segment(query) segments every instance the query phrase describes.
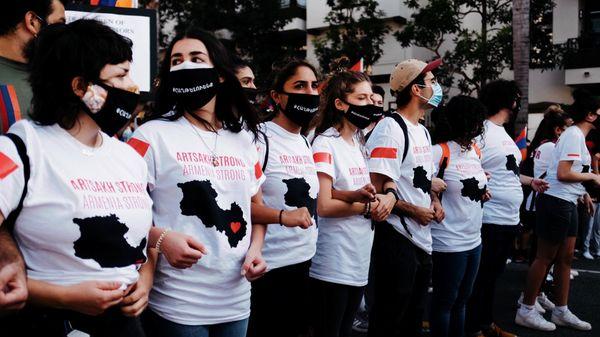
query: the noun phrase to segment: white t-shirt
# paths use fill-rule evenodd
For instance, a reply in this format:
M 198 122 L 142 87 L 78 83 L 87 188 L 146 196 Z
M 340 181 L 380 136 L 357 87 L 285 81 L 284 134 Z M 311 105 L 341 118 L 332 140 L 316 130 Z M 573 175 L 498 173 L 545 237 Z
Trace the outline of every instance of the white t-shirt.
M 268 140 L 268 154 L 267 165 L 264 171 L 266 179 L 262 186 L 263 200 L 266 206 L 277 209 L 292 210 L 306 206 L 314 219 L 316 215 L 316 201 L 319 188 L 319 184 L 312 155 L 312 150 L 303 136 L 289 132 L 273 122 L 266 122 L 261 128 Z M 311 259 L 315 253 L 316 249 L 317 232 L 316 221 L 312 221 L 314 225 L 306 229 L 298 227 L 289 228 L 275 223 L 268 226 L 262 253 L 270 269 L 301 263 Z M 259 133 L 259 138 L 257 142 L 260 164 L 263 168 L 267 149 L 263 135 Z
M 171 266 L 162 254 L 159 259 L 150 300 L 150 308 L 164 318 L 180 324 L 195 325 L 204 325 L 235 321 L 248 318 L 250 309 L 250 284 L 241 274 L 241 267 L 250 244 L 251 224 L 251 197 L 256 194 L 265 178 L 261 170 L 253 137 L 246 131 L 235 133 L 222 129 L 217 134 L 196 128 L 186 118 L 182 117 L 175 121 L 158 120 L 147 122 L 137 129 L 129 143 L 145 158 L 149 172 L 150 194 L 154 202 L 153 213 L 155 226 L 190 235 L 206 246 L 208 253 L 189 269 L 178 269 Z M 216 143 L 215 154 L 218 158 L 218 166 L 213 166 L 211 147 Z
M 482 168 L 492 176 L 487 184 L 493 198 L 484 204 L 483 211 L 483 223 L 502 225 L 516 225 L 520 222 L 519 210 L 523 197 L 522 187 L 520 181 L 519 166 L 522 159 L 521 154 L 513 139 L 507 133 L 504 128 L 488 120 L 484 121 L 484 135 L 477 138 L 477 144 L 481 150 L 482 154 Z
M 434 169 L 432 157 L 430 136 L 426 128 L 420 124 L 414 124 L 402 116 L 407 126 L 410 148 L 403 163 L 402 160 L 405 139 L 402 128 L 393 118 L 387 117 L 381 120 L 374 129 L 367 143 L 368 151 L 370 155 L 369 166 L 370 172 L 384 175 L 390 178 L 396 183 L 400 199 L 417 206 L 429 208 L 431 204 L 430 192 L 431 188 L 431 181 Z M 432 242 L 430 226 L 422 226 L 410 217 L 405 216 L 404 220 L 410 233 L 406 231 L 398 215 L 391 214 L 387 220 L 398 232 L 406 237 L 418 247 L 430 254 L 432 250 Z
M 439 252 L 461 252 L 470 250 L 481 244 L 482 209 L 483 205 L 481 198 L 486 190 L 487 179 L 481 165 L 481 160 L 473 147 L 468 151 L 464 151 L 454 140 L 447 143 L 450 151 L 449 160 L 443 178 L 447 185 L 447 190 L 443 193 L 441 202 L 445 212 L 445 218 L 441 223 L 431 222 L 431 229 L 433 240 L 433 250 Z M 438 173 L 442 152 L 441 145 L 435 145 L 432 150 L 434 162 Z
M 555 142 L 545 142 L 536 149 L 533 154 L 533 161 L 534 177 L 539 178 L 542 174 L 546 173 L 552 159 L 552 154 L 555 147 Z M 526 205 L 527 209 L 535 210 L 535 203 L 533 199 L 533 193 L 530 193 L 527 199 Z
M 31 171 L 27 194 L 23 204 L 23 208 L 16 221 L 14 235 L 26 262 L 28 277 L 58 285 L 69 285 L 92 280 L 121 282 L 125 287 L 138 280 L 138 269 L 146 259 L 147 236 L 152 223 L 152 202 L 147 193 L 147 169 L 145 164 L 129 146 L 102 133 L 102 145 L 94 149 L 85 146 L 56 124 L 51 126 L 40 126 L 25 120 L 14 124 L 8 132 L 18 135 L 26 145 Z M 13 143 L 5 137 L 0 137 L 0 210 L 5 217 L 18 206 L 24 188 L 23 165 Z
M 559 181 L 557 178 L 557 172 L 559 161 L 573 161 L 571 170 L 577 172 L 590 172 L 591 156 L 586 146 L 585 137 L 579 127 L 575 126 L 571 126 L 562 133 L 552 154 L 552 158 L 548 170 L 548 174 L 546 178 L 549 184 L 549 189 L 544 193 L 577 204 L 577 199 L 586 193 L 584 186 L 580 183 L 574 183 Z M 587 170 L 583 169 L 586 165 Z
M 316 253 L 312 260 L 310 276 L 316 279 L 328 282 L 353 286 L 363 286 L 367 284 L 371 250 L 373 239 L 373 232 L 370 220 L 359 215 L 340 218 L 318 218 L 319 229 Z M 333 188 L 342 191 L 357 190 L 370 182 L 369 171 L 358 138 L 354 138 L 354 146 L 350 145 L 341 137 L 336 129 L 330 128 L 320 135 L 316 137 L 312 145 L 314 158 L 317 171 L 326 174 L 332 178 Z

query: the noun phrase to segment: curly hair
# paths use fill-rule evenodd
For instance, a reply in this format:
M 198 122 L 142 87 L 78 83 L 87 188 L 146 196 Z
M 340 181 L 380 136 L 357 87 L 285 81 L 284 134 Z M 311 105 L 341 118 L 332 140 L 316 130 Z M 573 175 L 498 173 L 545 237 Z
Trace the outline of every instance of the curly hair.
M 438 110 L 438 113 L 435 128 L 437 143 L 441 143 L 449 141 L 455 141 L 464 149 L 469 149 L 474 139 L 482 134 L 484 130 L 483 122 L 484 122 L 486 109 L 480 101 L 472 97 L 460 95 L 452 98 L 444 108 Z
M 38 37 L 30 47 L 29 53 L 30 81 L 33 94 L 32 104 L 31 119 L 41 125 L 52 125 L 58 123 L 63 129 L 71 129 L 75 124 L 82 107 L 81 99 L 74 93 L 72 87 L 73 78 L 80 77 L 89 84 L 100 80 L 100 73 L 107 64 L 117 64 L 132 60 L 131 41 L 100 22 L 95 20 L 78 20 L 68 24 L 53 24 L 42 30 Z

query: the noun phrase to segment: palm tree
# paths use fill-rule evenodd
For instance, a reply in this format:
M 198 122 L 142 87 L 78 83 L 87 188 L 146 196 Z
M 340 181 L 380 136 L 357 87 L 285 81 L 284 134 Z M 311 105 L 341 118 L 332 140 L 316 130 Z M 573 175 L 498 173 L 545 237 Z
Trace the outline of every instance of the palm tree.
M 512 18 L 513 44 L 513 60 L 514 78 L 522 92 L 521 103 L 521 110 L 516 120 L 514 133 L 518 133 L 527 125 L 528 107 L 529 68 L 530 62 L 530 0 L 513 0 Z

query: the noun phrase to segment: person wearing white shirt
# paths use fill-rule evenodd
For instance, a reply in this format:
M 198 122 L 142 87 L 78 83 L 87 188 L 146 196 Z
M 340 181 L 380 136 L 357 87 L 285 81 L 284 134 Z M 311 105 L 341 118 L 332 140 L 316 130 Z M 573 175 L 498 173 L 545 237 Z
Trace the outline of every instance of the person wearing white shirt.
M 591 182 L 597 187 L 600 183 L 600 175 L 590 172 L 591 162 L 591 155 L 587 149 L 585 139 L 589 132 L 600 128 L 600 103 L 584 89 L 576 89 L 573 93 L 574 101 L 571 114 L 575 124 L 564 131 L 556 144 L 547 172 L 549 188 L 545 193 L 539 196 L 536 205 L 536 233 L 538 240 L 536 259 L 529 268 L 522 306 L 518 309 L 515 319 L 516 324 L 544 331 L 553 331 L 557 326 L 565 326 L 580 330 L 591 330 L 591 324 L 580 319 L 571 312 L 567 306 L 570 283 L 570 274 L 578 225 L 578 215 L 577 206 L 578 200 L 582 199 L 589 213 L 593 212 L 593 202 L 582 183 Z M 547 268 L 554 262 L 554 268 L 556 309 L 552 311 L 551 322 L 545 320 L 534 306 L 538 291 L 545 277 Z

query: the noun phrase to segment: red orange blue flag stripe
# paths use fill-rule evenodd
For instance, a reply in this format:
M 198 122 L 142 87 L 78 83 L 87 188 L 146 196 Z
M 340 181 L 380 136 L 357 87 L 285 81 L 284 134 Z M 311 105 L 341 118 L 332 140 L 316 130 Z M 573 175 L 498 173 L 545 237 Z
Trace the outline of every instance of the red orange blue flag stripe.
M 21 111 L 14 86 L 10 85 L 0 85 L 0 119 L 2 127 L 1 133 L 6 133 L 11 125 L 17 121 L 21 119 Z

